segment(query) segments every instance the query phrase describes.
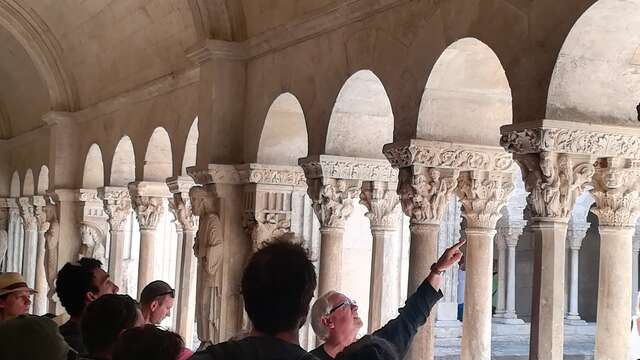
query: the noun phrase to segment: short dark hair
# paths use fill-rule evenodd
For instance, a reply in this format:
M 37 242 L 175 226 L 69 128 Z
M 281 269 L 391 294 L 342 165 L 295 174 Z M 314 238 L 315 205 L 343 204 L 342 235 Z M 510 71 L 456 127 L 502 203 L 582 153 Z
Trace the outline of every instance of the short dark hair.
M 134 360 L 143 359 L 166 360 L 176 360 L 184 347 L 184 342 L 180 335 L 170 331 L 164 330 L 150 324 L 143 327 L 126 330 L 118 339 L 113 348 L 112 357 L 113 360 Z
M 99 260 L 91 258 L 81 258 L 78 263 L 66 263 L 57 274 L 56 287 L 56 292 L 62 305 L 70 316 L 76 316 L 81 315 L 85 305 L 86 292 L 96 292 L 99 290 L 93 283 L 94 276 L 93 271 L 97 269 L 101 268 L 102 264 Z
M 168 295 L 172 298 L 175 298 L 175 290 L 167 283 L 161 280 L 155 280 L 146 285 L 142 290 L 140 294 L 140 304 L 144 306 L 151 304 L 154 300 L 158 299 L 163 296 Z
M 84 312 L 81 322 L 81 328 L 82 340 L 85 347 L 89 354 L 98 354 L 110 350 L 118 338 L 121 332 L 134 326 L 138 318 L 138 306 L 136 301 L 127 295 L 107 294 L 88 304 Z
M 243 273 L 241 285 L 246 311 L 255 329 L 266 334 L 270 335 L 300 327 L 304 322 L 309 310 L 309 304 L 313 296 L 316 285 L 316 273 L 307 251 L 298 242 L 278 239 L 267 244 L 252 255 Z
M 399 360 L 400 358 L 396 349 L 391 343 L 384 339 L 376 336 L 365 335 L 364 337 L 349 346 L 336 356 L 335 360 Z

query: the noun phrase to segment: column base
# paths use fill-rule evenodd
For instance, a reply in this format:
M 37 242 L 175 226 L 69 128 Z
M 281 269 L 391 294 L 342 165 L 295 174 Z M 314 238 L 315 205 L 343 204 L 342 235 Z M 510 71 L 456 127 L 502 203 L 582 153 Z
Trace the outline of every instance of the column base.
M 514 325 L 522 325 L 526 323 L 522 320 L 517 318 L 518 317 L 512 318 L 505 317 L 502 317 L 498 318 L 494 318 L 493 321 L 494 324 Z
M 565 318 L 565 323 L 566 325 L 575 326 L 583 326 L 587 325 L 587 322 L 583 320 L 578 316 L 572 315 L 570 315 Z
M 436 320 L 435 325 L 435 337 L 438 339 L 449 339 L 460 338 L 462 335 L 462 323 L 457 320 Z
M 504 337 L 505 336 L 517 336 L 521 335 L 525 336 L 529 336 L 530 332 L 530 324 L 523 321 L 519 319 L 515 319 L 519 323 L 499 323 L 494 321 L 492 324 L 492 336 Z

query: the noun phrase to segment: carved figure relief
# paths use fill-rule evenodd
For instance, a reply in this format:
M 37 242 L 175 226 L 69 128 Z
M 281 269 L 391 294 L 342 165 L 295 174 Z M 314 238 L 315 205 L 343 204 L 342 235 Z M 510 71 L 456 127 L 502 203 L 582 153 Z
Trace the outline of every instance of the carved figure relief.
M 316 198 L 312 197 L 314 210 L 320 221 L 322 226 L 327 227 L 343 228 L 346 221 L 353 209 L 353 200 L 359 196 L 360 191 L 360 182 L 340 179 L 323 184 L 320 188 L 319 194 Z
M 259 211 L 256 215 L 248 214 L 246 229 L 252 241 L 253 251 L 257 251 L 263 243 L 268 242 L 290 231 L 291 225 L 290 214 L 280 213 L 271 213 L 264 211 Z
M 163 199 L 158 197 L 142 196 L 135 196 L 134 198 L 133 205 L 141 230 L 155 230 L 164 211 L 163 203 Z
M 413 174 L 411 169 L 406 168 L 401 170 L 398 191 L 400 195 L 400 202 L 405 213 L 411 218 L 411 222 L 415 224 L 439 224 L 442 219 L 445 208 L 457 185 L 457 180 L 458 172 L 452 169 L 450 174 L 442 176 L 441 171 L 435 168 L 427 168 L 421 173 Z
M 79 258 L 93 258 L 98 260 L 105 264 L 106 264 L 105 236 L 97 226 L 87 223 L 81 223 L 80 228 L 81 238 L 82 244 L 79 255 Z
M 49 290 L 47 296 L 51 302 L 56 298 L 55 291 L 55 281 L 57 273 L 58 265 L 59 227 L 60 229 L 57 213 L 57 206 L 53 204 L 49 204 L 45 206 L 46 221 L 49 223 L 49 227 L 45 234 L 45 256 L 44 260 L 45 264 L 45 275 Z

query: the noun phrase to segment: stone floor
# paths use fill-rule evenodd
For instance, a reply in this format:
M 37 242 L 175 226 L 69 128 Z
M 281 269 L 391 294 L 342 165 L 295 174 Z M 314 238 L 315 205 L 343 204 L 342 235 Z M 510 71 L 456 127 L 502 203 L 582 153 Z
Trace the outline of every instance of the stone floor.
M 529 343 L 529 324 L 513 327 L 512 330 L 513 335 L 505 335 L 510 333 L 507 325 L 494 325 L 494 335 L 492 339 L 492 359 L 507 360 L 513 360 L 528 359 Z M 576 360 L 593 359 L 593 353 L 595 341 L 595 324 L 589 324 L 582 326 L 565 326 L 565 345 L 564 349 L 565 353 L 564 359 Z M 441 360 L 450 360 L 459 359 L 460 353 L 460 339 L 450 339 L 440 338 L 436 340 L 436 359 Z

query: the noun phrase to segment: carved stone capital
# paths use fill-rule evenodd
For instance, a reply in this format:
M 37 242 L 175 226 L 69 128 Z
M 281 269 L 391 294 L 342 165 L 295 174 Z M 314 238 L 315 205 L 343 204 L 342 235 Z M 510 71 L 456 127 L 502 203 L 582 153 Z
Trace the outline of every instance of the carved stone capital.
M 249 210 L 245 215 L 245 230 L 251 239 L 254 251 L 258 250 L 263 243 L 270 241 L 286 233 L 290 232 L 291 226 L 291 213 L 260 211 L 254 212 Z
M 327 155 L 320 155 L 304 158 L 299 160 L 299 164 L 302 168 L 307 179 L 313 179 L 328 178 L 349 180 L 372 181 L 393 182 L 397 181 L 398 174 L 397 170 L 393 169 L 387 160 L 346 157 Z
M 516 154 L 515 159 L 522 168 L 526 190 L 530 192 L 527 200 L 532 217 L 545 218 L 568 219 L 577 199 L 586 187 L 594 173 L 594 167 L 590 156 L 563 154 L 543 152 L 530 154 Z
M 417 166 L 400 168 L 399 173 L 398 193 L 404 213 L 411 218 L 411 224 L 418 225 L 438 225 L 442 221 L 443 213 L 457 186 L 459 171 L 454 169 L 428 168 Z
M 123 231 L 125 227 L 127 219 L 131 210 L 131 198 L 128 189 L 123 187 L 104 187 L 98 189 L 98 196 L 103 200 L 105 212 L 112 231 Z
M 187 170 L 188 174 L 194 179 L 195 183 L 200 185 L 215 184 L 241 184 L 241 177 L 235 165 L 231 165 L 209 164 L 208 166 L 200 168 L 201 167 L 192 167 Z
M 508 209 L 506 207 L 501 210 L 503 215 L 497 222 L 496 228 L 497 232 L 496 237 L 496 241 L 501 240 L 508 247 L 516 247 L 520 237 L 523 233 L 524 229 L 526 225 L 526 221 L 522 217 L 514 219 L 510 218 Z
M 465 144 L 460 144 L 436 141 L 415 139 L 384 145 L 383 152 L 394 168 L 401 168 L 414 165 L 423 167 L 444 168 L 451 168 L 461 170 L 472 170 L 505 171 L 513 167 L 512 156 L 499 147 L 495 147 Z
M 574 250 L 580 250 L 583 241 L 590 226 L 590 223 L 586 222 L 577 222 L 569 221 L 566 240 L 567 240 L 567 248 Z
M 198 224 L 198 217 L 193 215 L 191 201 L 187 191 L 187 193 L 180 192 L 182 193 L 174 193 L 172 198 L 168 200 L 168 206 L 170 211 L 174 217 L 174 221 L 178 230 L 193 232 L 197 230 Z
M 626 226 L 631 227 L 635 226 L 638 215 L 640 215 L 640 161 L 632 161 L 619 158 L 605 158 L 599 160 L 596 164 L 596 170 L 593 179 L 593 187 L 592 194 L 595 199 L 596 207 L 592 209 L 592 212 L 597 215 L 601 226 Z
M 323 228 L 343 228 L 347 219 L 350 215 L 353 209 L 353 201 L 358 198 L 361 190 L 361 181 L 357 180 L 338 179 L 330 178 L 323 178 L 321 179 L 311 179 L 307 181 L 309 185 L 308 194 L 312 200 L 312 206 Z
M 469 171 L 465 171 L 460 174 L 458 181 L 457 194 L 463 205 L 462 215 L 466 220 L 467 224 L 467 228 L 476 228 L 495 229 L 497 224 L 498 219 L 502 216 L 501 211 L 505 205 L 514 188 L 512 176 L 511 172 Z
M 360 203 L 366 206 L 368 211 L 365 215 L 370 219 L 372 230 L 395 230 L 399 227 L 400 215 L 397 210 L 400 200 L 396 190 L 397 184 L 384 182 L 364 181 L 362 187 L 360 197 Z
M 132 206 L 138 220 L 140 226 L 140 230 L 156 230 L 160 219 L 164 212 L 164 197 L 143 196 L 137 195 L 132 198 Z
M 37 220 L 35 216 L 34 207 L 31 203 L 30 199 L 26 197 L 22 197 L 18 199 L 18 203 L 20 211 L 20 215 L 22 218 L 25 231 L 36 231 L 38 226 L 37 224 Z

